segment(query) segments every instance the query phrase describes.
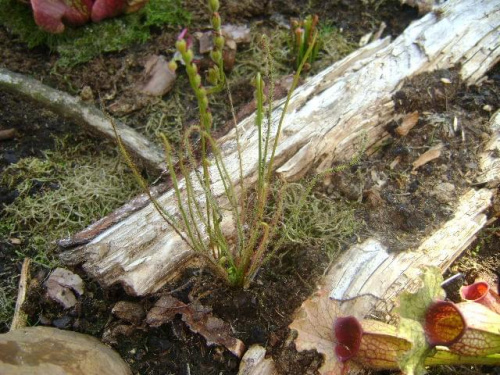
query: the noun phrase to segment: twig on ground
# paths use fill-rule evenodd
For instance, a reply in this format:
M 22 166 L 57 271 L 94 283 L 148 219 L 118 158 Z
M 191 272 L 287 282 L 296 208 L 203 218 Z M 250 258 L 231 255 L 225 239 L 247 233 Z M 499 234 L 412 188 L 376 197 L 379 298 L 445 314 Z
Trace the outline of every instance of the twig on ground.
M 22 267 L 21 271 L 21 275 L 19 283 L 18 294 L 14 314 L 11 325 L 10 331 L 26 327 L 27 323 L 27 318 L 26 314 L 22 310 L 22 306 L 26 298 L 27 285 L 29 277 L 29 271 L 31 260 L 30 258 L 25 258 Z

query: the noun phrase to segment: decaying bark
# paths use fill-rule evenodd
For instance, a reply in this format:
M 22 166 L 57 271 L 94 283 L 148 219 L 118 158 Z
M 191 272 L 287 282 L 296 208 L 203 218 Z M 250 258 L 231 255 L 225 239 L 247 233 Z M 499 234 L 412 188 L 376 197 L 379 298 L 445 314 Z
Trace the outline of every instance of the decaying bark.
M 10 71 L 4 68 L 0 68 L 0 89 L 22 96 L 31 101 L 41 104 L 46 108 L 61 116 L 82 126 L 88 131 L 96 134 L 100 134 L 111 139 L 115 138 L 110 119 L 101 111 L 96 108 L 92 105 L 88 105 L 78 98 L 61 91 L 51 88 L 32 78 L 16 73 Z M 136 159 L 138 163 L 155 171 L 162 171 L 165 167 L 162 153 L 156 148 L 154 144 L 128 126 L 116 120 L 116 125 L 122 138 L 124 145 Z
M 440 9 L 411 24 L 406 31 L 392 43 L 387 38 L 365 46 L 306 82 L 294 95 L 290 103 L 276 155 L 277 172 L 287 180 L 298 179 L 311 169 L 322 171 L 330 167 L 333 160 L 349 158 L 357 151 L 364 137 L 367 147 L 373 146 L 388 136 L 383 127 L 392 119 L 394 112 L 392 97 L 406 79 L 423 72 L 461 66 L 461 77 L 469 83 L 475 83 L 500 57 L 500 3 L 487 0 L 451 0 Z M 85 270 L 106 286 L 120 282 L 130 294 L 141 295 L 156 291 L 192 257 L 193 253 L 162 219 L 152 206 L 149 205 L 100 234 L 87 244 L 63 254 L 62 259 L 69 263 L 82 263 Z M 242 157 L 244 183 L 250 185 L 256 181 L 257 149 L 257 134 L 253 114 L 238 125 Z M 239 183 L 239 164 L 237 153 L 236 134 L 234 130 L 220 140 L 227 168 L 235 184 Z M 168 191 L 158 199 L 170 213 L 177 214 L 173 191 Z M 223 188 L 214 171 L 214 193 L 222 196 Z M 277 125 L 283 101 L 273 113 L 273 127 Z M 203 193 L 199 191 L 199 199 L 203 204 Z

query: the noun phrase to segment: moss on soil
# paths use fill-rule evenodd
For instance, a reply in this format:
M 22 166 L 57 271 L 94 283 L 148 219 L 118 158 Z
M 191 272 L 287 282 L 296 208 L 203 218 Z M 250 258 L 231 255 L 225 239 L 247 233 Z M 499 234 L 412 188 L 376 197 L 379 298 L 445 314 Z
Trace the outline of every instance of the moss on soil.
M 77 28 L 67 27 L 63 34 L 51 34 L 43 31 L 35 24 L 30 7 L 16 0 L 0 0 L 0 24 L 12 33 L 18 36 L 21 41 L 27 44 L 29 48 L 40 46 L 47 46 L 51 51 L 59 54 L 58 66 L 73 66 L 87 61 L 106 52 L 120 51 L 136 43 L 142 43 L 149 39 L 153 28 L 165 26 L 176 27 L 190 24 L 191 15 L 181 5 L 181 0 L 151 0 L 141 11 L 124 16 L 107 20 L 98 24 L 93 23 Z
M 56 140 L 55 150 L 44 152 L 45 158 L 30 157 L 24 158 L 9 166 L 3 171 L 0 183 L 11 190 L 16 189 L 18 196 L 14 201 L 4 207 L 1 213 L 0 238 L 14 239 L 15 251 L 17 258 L 31 257 L 38 266 L 53 268 L 59 264 L 54 251 L 56 247 L 55 241 L 84 228 L 94 221 L 104 216 L 125 202 L 138 192 L 138 188 L 128 168 L 121 162 L 112 146 L 106 147 L 82 136 L 67 136 Z M 0 286 L 0 325 L 8 325 L 12 316 L 17 280 L 12 279 L 2 279 Z M 10 259 L 15 263 L 17 259 Z

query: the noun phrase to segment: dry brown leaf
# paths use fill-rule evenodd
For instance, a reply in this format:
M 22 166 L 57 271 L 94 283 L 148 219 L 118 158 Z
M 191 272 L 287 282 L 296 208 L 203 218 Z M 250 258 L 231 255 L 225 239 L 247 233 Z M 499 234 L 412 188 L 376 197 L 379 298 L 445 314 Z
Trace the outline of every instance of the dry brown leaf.
M 222 320 L 211 315 L 210 310 L 202 305 L 198 301 L 188 306 L 188 307 L 182 315 L 182 319 L 189 327 L 192 331 L 201 334 L 206 340 L 208 345 L 223 345 L 240 359 L 243 354 L 245 349 L 244 343 L 242 341 L 231 336 L 232 331 L 230 325 Z
M 222 320 L 211 315 L 211 309 L 196 301 L 190 304 L 186 304 L 169 295 L 165 295 L 159 299 L 153 308 L 148 312 L 146 320 L 147 324 L 153 327 L 157 327 L 172 320 L 176 314 L 181 314 L 183 320 L 188 326 L 192 332 L 202 335 L 206 340 L 208 345 L 221 345 L 225 347 L 240 359 L 245 349 L 243 342 L 231 336 L 232 332 L 230 325 Z
M 44 284 L 46 288 L 48 296 L 52 299 L 59 303 L 66 309 L 76 305 L 77 301 L 73 291 L 80 295 L 84 294 L 83 281 L 79 276 L 66 269 L 60 268 L 56 268 L 51 274 Z
M 153 308 L 151 308 L 147 314 L 146 321 L 147 324 L 152 327 L 158 327 L 164 324 L 170 322 L 174 318 L 176 314 L 182 314 L 186 308 L 186 304 L 173 297 L 169 295 L 164 295 L 156 302 Z
M 418 157 L 418 159 L 413 162 L 413 171 L 414 171 L 420 167 L 433 160 L 437 158 L 441 155 L 441 152 L 443 145 L 441 144 L 438 145 L 433 147 Z
M 400 126 L 398 126 L 395 130 L 396 133 L 400 136 L 406 136 L 413 127 L 418 123 L 419 117 L 419 113 L 418 111 L 414 111 L 414 112 L 407 114 L 404 118 Z
M 294 320 L 289 327 L 297 332 L 298 336 L 294 342 L 298 351 L 311 350 L 315 350 L 324 356 L 324 363 L 319 369 L 320 375 L 338 375 L 342 373 L 343 366 L 337 358 L 334 351 L 334 336 L 333 325 L 338 312 L 336 302 L 330 299 L 327 290 L 321 290 L 302 304 Z
M 139 91 L 145 94 L 155 96 L 162 96 L 168 92 L 173 86 L 177 75 L 168 66 L 168 62 L 164 56 L 152 55 L 147 61 L 145 65 L 144 80 L 139 86 Z

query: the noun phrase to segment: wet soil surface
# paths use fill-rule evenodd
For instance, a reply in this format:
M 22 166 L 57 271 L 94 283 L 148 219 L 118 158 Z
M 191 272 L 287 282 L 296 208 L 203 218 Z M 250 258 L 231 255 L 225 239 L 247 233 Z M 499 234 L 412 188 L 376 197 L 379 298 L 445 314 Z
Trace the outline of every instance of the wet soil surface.
M 82 270 L 76 269 L 85 281 L 85 291 L 74 308 L 63 310 L 61 306 L 47 298 L 43 283 L 50 270 L 34 265 L 25 310 L 32 325 L 48 325 L 90 334 L 102 339 L 116 349 L 136 374 L 234 374 L 238 373 L 239 359 L 220 346 L 207 346 L 203 337 L 191 331 L 179 315 L 157 328 L 148 327 L 143 318 L 133 321 L 117 317 L 110 312 L 118 301 L 128 301 L 148 312 L 162 295 L 170 295 L 187 304 L 201 303 L 215 316 L 230 324 L 233 336 L 243 341 L 245 345 L 260 344 L 273 356 L 280 374 L 314 374 L 323 359 L 315 352 L 296 353 L 292 342 L 293 333 L 287 328 L 293 318 L 293 313 L 310 294 L 330 261 L 323 248 L 290 246 L 276 256 L 261 270 L 251 288 L 245 291 L 229 288 L 205 270 L 187 269 L 181 279 L 167 286 L 155 295 L 142 298 L 128 297 L 120 287 L 104 289 L 88 278 Z M 434 228 L 448 218 L 460 194 L 472 185 L 477 171 L 478 153 L 490 134 L 486 124 L 491 114 L 488 109 L 500 107 L 500 71 L 498 65 L 478 87 L 464 87 L 454 71 L 441 71 L 418 77 L 408 83 L 394 98 L 401 120 L 386 125 L 392 137 L 349 170 L 335 175 L 314 193 L 327 199 L 339 199 L 359 202 L 356 217 L 365 224 L 359 238 L 379 234 L 396 252 L 410 248 Z M 85 85 L 100 96 L 107 107 L 127 92 L 127 87 L 140 73 L 145 55 L 162 52 L 171 47 L 175 38 L 175 32 L 160 32 L 148 43 L 120 53 L 104 56 L 82 66 L 55 74 L 51 69 L 56 58 L 41 48 L 30 52 L 4 30 L 0 28 L 0 50 L 5 57 L 0 64 L 14 71 L 32 75 L 50 85 L 77 95 Z M 26 156 L 44 157 L 42 152 L 54 148 L 53 136 L 73 131 L 73 125 L 65 122 L 46 111 L 11 95 L 0 93 L 0 128 L 16 128 L 20 137 L 0 143 L 0 170 Z M 413 9 L 400 7 L 394 2 L 385 3 L 376 11 L 351 1 L 318 3 L 313 9 L 324 19 L 331 19 L 349 32 L 352 39 L 357 40 L 381 20 L 385 21 L 392 36 L 400 33 L 417 14 Z M 6 239 L 0 239 L 0 275 L 14 279 L 19 273 L 21 261 L 16 255 L 16 247 Z M 498 271 L 498 236 L 492 229 L 483 248 L 489 265 L 477 267 L 491 275 Z M 228 11 L 224 16 L 233 21 L 266 20 L 273 12 L 265 7 L 260 11 L 249 8 Z M 404 116 L 418 110 L 418 123 L 406 137 L 394 133 Z M 441 142 L 440 157 L 414 170 L 413 163 L 422 153 Z M 275 2 L 286 4 L 279 11 L 287 16 L 296 15 L 305 8 L 290 2 Z M 12 203 L 17 192 L 0 186 L 1 206 Z M 131 125 L 147 118 L 147 110 L 139 109 L 126 119 Z M 238 108 L 252 99 L 246 89 L 235 99 Z M 456 269 L 472 280 L 473 276 L 465 263 Z M 477 373 L 487 373 L 487 369 L 478 368 Z

